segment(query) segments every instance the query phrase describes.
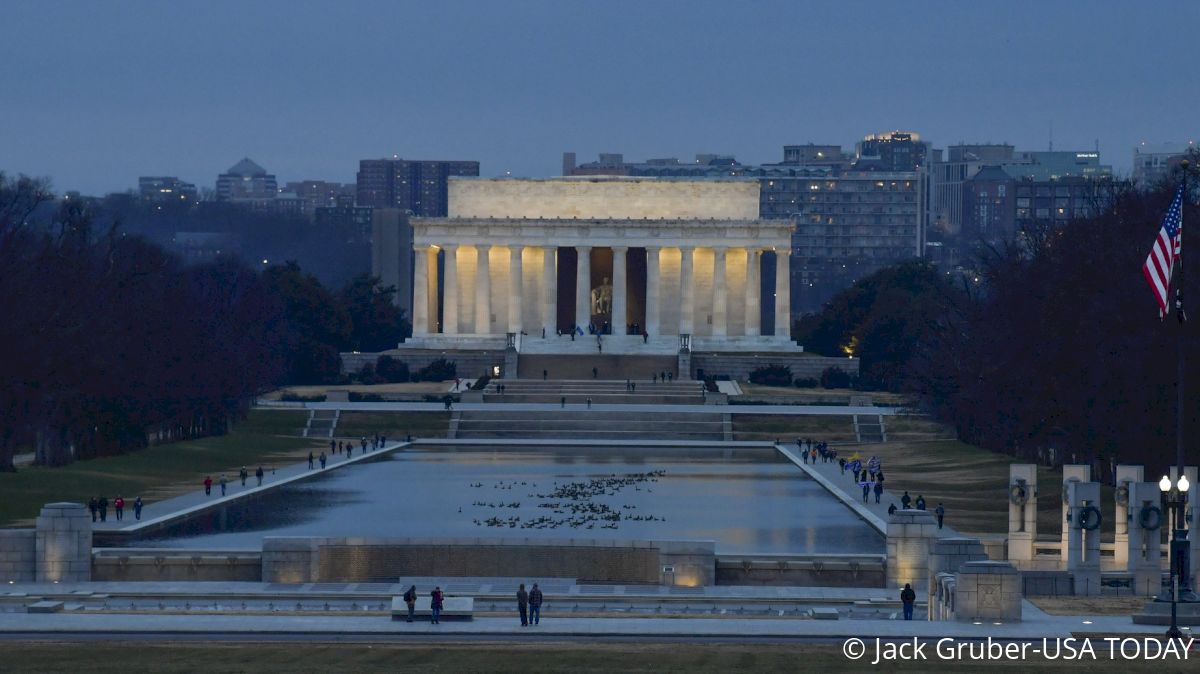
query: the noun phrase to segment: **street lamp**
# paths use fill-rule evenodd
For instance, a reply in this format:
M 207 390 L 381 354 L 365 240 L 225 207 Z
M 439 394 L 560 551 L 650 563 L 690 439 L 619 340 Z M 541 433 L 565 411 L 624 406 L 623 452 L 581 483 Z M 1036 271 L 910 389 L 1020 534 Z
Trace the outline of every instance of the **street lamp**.
M 1173 485 L 1169 476 L 1164 475 L 1158 484 L 1173 520 L 1169 545 L 1171 577 L 1171 620 L 1170 627 L 1166 634 L 1167 638 L 1182 638 L 1183 635 L 1178 625 L 1177 614 L 1177 604 L 1181 601 L 1193 602 L 1197 600 L 1190 587 L 1187 532 L 1183 527 L 1183 523 L 1190 482 L 1181 470 L 1179 480 Z

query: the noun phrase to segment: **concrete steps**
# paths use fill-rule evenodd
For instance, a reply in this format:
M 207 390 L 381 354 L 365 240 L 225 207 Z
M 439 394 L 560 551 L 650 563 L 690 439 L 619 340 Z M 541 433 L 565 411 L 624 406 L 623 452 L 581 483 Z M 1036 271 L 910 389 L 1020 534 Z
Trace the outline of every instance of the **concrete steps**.
M 483 401 L 490 403 L 562 403 L 564 398 L 569 404 L 583 403 L 590 398 L 594 404 L 704 404 L 706 397 L 702 383 L 694 381 L 679 381 L 656 383 L 649 381 L 637 381 L 633 392 L 628 390 L 624 381 L 589 380 L 501 380 L 490 383 L 483 393 Z M 505 386 L 504 393 L 498 392 L 501 385 Z
M 309 416 L 306 426 L 302 434 L 303 437 L 333 438 L 337 424 L 340 418 L 340 410 L 311 410 Z
M 568 439 L 591 438 L 641 440 L 683 439 L 688 440 L 726 440 L 726 427 L 723 414 L 677 414 L 658 412 L 618 412 L 583 410 L 566 410 L 554 412 L 516 412 L 499 410 L 489 411 L 461 411 L 455 438 L 559 438 Z
M 863 443 L 881 443 L 886 442 L 886 430 L 884 420 L 882 415 L 854 415 L 854 426 L 858 442 Z
M 623 381 L 627 379 L 650 382 L 654 374 L 668 373 L 679 380 L 679 361 L 677 353 L 669 355 L 620 355 L 595 352 L 594 345 L 591 351 L 576 355 L 520 353 L 517 371 L 519 380 L 541 380 L 544 372 L 552 380 L 593 380 L 593 367 L 599 381 Z

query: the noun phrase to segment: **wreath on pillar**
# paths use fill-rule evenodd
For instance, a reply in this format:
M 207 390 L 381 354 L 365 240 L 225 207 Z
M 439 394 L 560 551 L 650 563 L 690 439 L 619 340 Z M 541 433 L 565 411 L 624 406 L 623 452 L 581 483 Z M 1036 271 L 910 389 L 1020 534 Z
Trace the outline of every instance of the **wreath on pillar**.
M 1146 505 L 1141 508 L 1139 512 L 1139 523 L 1142 528 L 1149 531 L 1153 531 L 1157 530 L 1161 527 L 1163 518 L 1162 510 L 1158 506 L 1150 505 Z
M 1010 486 L 1009 497 L 1011 503 L 1018 506 L 1024 505 L 1028 502 L 1029 498 L 1028 490 L 1024 481 L 1019 481 Z
M 1100 527 L 1102 520 L 1102 515 L 1100 510 L 1095 506 L 1085 506 L 1078 511 L 1078 528 L 1088 531 L 1096 530 Z

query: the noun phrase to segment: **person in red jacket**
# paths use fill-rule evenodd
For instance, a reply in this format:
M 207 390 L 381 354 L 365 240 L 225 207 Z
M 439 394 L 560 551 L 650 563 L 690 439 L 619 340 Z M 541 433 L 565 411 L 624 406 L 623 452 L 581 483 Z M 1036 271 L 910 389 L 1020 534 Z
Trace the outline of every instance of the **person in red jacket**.
M 124 500 L 122 496 L 118 495 L 114 501 L 114 503 L 116 518 L 119 521 L 123 519 Z
M 212 482 L 211 476 L 207 476 L 203 482 L 206 496 L 211 494 L 211 489 L 213 481 Z

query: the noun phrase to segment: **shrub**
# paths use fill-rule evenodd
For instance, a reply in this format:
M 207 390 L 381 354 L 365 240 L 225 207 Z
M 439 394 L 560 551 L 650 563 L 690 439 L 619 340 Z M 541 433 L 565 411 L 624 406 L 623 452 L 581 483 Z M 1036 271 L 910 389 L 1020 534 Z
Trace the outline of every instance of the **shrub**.
M 363 393 L 355 391 L 350 391 L 348 394 L 348 402 L 383 402 L 383 396 L 377 393 Z
M 851 388 L 853 384 L 853 377 L 840 368 L 834 367 L 828 367 L 822 373 L 820 379 L 821 386 L 827 389 L 834 389 Z
M 384 383 L 385 380 L 377 374 L 375 367 L 372 363 L 365 363 L 359 370 L 356 376 L 359 382 L 366 385 L 370 385 Z
M 794 385 L 798 388 L 817 388 L 820 384 L 819 380 L 812 378 L 799 378 L 795 380 Z
M 471 390 L 481 390 L 485 389 L 491 380 L 491 376 L 485 374 L 477 379 L 473 385 L 471 386 Z
M 284 402 L 323 402 L 327 399 L 325 395 L 317 395 L 307 396 L 291 393 L 286 393 L 281 396 L 280 400 Z
M 769 365 L 768 366 L 757 368 L 749 374 L 749 379 L 751 383 L 773 386 L 791 386 L 793 379 L 792 373 L 789 366 Z
M 376 362 L 375 369 L 376 374 L 385 381 L 389 383 L 401 383 L 410 381 L 410 373 L 407 364 L 390 356 L 384 355 L 378 358 Z
M 414 381 L 445 381 L 457 378 L 457 371 L 455 363 L 448 361 L 443 358 L 434 361 L 417 371 L 413 378 Z

